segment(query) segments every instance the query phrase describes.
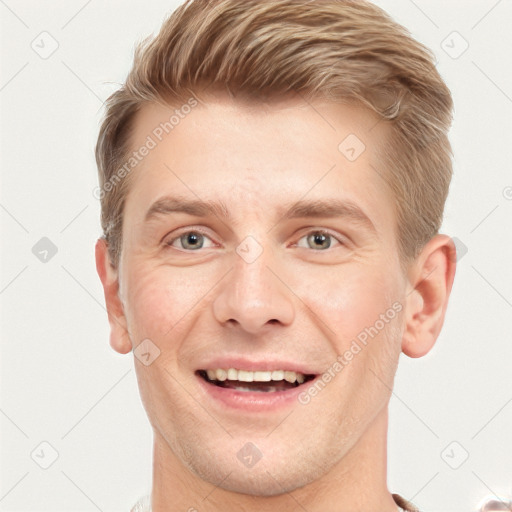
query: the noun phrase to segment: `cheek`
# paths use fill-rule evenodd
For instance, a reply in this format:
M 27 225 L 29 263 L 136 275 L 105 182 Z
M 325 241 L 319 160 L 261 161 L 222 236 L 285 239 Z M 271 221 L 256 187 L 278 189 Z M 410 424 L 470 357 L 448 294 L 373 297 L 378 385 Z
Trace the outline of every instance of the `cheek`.
M 125 310 L 131 335 L 151 339 L 164 345 L 165 340 L 176 339 L 179 333 L 187 329 L 191 319 L 207 306 L 208 300 L 208 294 L 215 282 L 211 275 L 195 267 L 175 269 L 162 265 L 152 267 L 148 265 L 133 266 L 130 275 L 126 278 L 125 301 Z
M 152 339 L 161 337 L 161 333 L 172 328 L 175 322 L 175 314 L 177 307 L 171 293 L 171 285 L 160 280 L 155 273 L 149 273 L 147 274 L 138 274 L 128 281 L 126 307 L 126 314 L 130 332 L 132 336 L 137 335 Z
M 125 307 L 130 333 L 152 338 L 161 339 L 164 334 L 173 328 L 180 318 L 184 316 L 187 304 L 191 301 L 191 288 L 183 280 L 164 269 L 135 269 L 127 279 Z
M 317 276 L 311 281 L 323 284 L 321 287 L 315 286 L 307 286 L 304 290 L 304 300 L 311 309 L 330 329 L 335 337 L 340 349 L 367 327 L 374 325 L 377 320 L 391 308 L 394 301 L 395 292 L 393 283 L 381 269 L 357 268 L 351 267 L 350 271 L 342 268 L 336 273 L 332 273 L 328 276 Z
M 352 267 L 349 272 L 341 272 L 319 282 L 326 283 L 321 294 L 317 288 L 309 293 L 307 305 L 329 326 L 328 338 L 338 357 L 339 366 L 332 366 L 334 377 L 325 396 L 325 401 L 335 404 L 333 408 L 334 424 L 345 426 L 340 431 L 340 435 L 355 428 L 354 424 L 367 425 L 388 399 L 400 351 L 400 329 L 401 317 L 392 306 L 399 298 L 397 285 L 383 267 L 372 269 L 367 268 L 356 269 Z

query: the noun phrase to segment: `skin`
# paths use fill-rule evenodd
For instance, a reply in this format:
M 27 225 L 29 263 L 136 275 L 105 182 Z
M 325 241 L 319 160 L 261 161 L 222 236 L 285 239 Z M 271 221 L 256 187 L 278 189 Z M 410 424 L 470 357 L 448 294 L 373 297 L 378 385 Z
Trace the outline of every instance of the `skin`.
M 161 353 L 148 367 L 134 359 L 141 396 L 154 432 L 153 511 L 195 510 L 204 511 L 397 511 L 386 482 L 388 404 L 400 353 L 419 358 L 430 351 L 441 329 L 455 273 L 455 246 L 447 235 L 434 236 L 404 274 L 398 258 L 395 199 L 380 175 L 378 149 L 386 139 L 388 127 L 363 108 L 318 101 L 309 104 L 294 96 L 255 106 L 218 92 L 193 109 L 139 164 L 132 175 L 124 213 L 122 253 L 116 269 L 109 260 L 106 243 L 102 238 L 96 244 L 97 270 L 103 284 L 111 328 L 111 347 L 125 354 L 149 338 Z M 283 359 L 302 363 L 320 373 L 328 369 L 359 334 L 395 304 L 400 303 L 401 311 L 307 404 L 296 403 L 280 411 L 256 413 L 225 408 L 202 391 L 194 372 L 211 357 L 226 354 L 261 360 Z M 375 232 L 347 217 L 283 218 L 286 208 L 302 198 L 318 202 L 334 197 L 357 204 L 372 222 Z M 145 214 L 155 201 L 167 195 L 224 202 L 232 218 L 213 215 L 198 217 L 183 213 L 159 214 L 146 223 Z M 134 125 L 133 148 L 139 148 L 159 123 L 168 119 L 174 109 L 149 104 L 141 110 Z M 356 134 L 367 148 L 353 163 L 337 149 L 348 134 Z M 250 234 L 264 250 L 256 260 L 248 264 L 235 250 Z M 263 455 L 255 466 L 245 468 L 236 455 L 247 442 L 253 443 Z M 187 231 L 202 230 L 206 236 L 202 249 L 184 248 L 179 237 Z M 307 237 L 321 228 L 332 235 L 328 249 Z

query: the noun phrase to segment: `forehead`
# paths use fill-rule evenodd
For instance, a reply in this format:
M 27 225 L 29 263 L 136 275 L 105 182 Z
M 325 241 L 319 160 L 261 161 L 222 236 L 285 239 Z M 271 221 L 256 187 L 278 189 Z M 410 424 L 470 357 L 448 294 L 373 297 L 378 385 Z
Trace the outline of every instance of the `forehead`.
M 359 205 L 380 231 L 390 229 L 394 232 L 394 199 L 382 176 L 384 171 L 379 165 L 379 147 L 386 141 L 387 127 L 365 108 L 347 104 L 341 105 L 325 101 L 310 103 L 296 97 L 267 102 L 241 101 L 219 93 L 200 102 L 195 100 L 167 107 L 149 103 L 140 111 L 133 126 L 132 145 L 135 151 L 145 145 L 151 146 L 133 172 L 124 214 L 141 220 L 154 203 L 169 195 L 220 202 L 233 219 L 270 215 L 282 205 L 301 200 L 318 201 L 337 198 Z

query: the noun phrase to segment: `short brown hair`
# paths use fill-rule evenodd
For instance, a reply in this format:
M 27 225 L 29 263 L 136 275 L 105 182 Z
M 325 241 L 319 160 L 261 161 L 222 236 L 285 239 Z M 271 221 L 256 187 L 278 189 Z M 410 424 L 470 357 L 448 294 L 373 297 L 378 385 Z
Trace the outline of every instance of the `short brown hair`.
M 129 183 L 127 177 L 114 184 L 116 175 L 130 151 L 130 135 L 135 115 L 144 104 L 154 102 L 170 105 L 185 101 L 206 86 L 221 87 L 254 99 L 298 93 L 307 100 L 320 99 L 355 102 L 372 110 L 389 126 L 389 137 L 380 152 L 385 178 L 395 195 L 399 254 L 402 262 L 410 261 L 439 230 L 452 173 L 451 149 L 447 134 L 452 120 L 452 98 L 449 90 L 436 69 L 432 52 L 414 39 L 406 29 L 392 20 L 383 10 L 364 0 L 187 0 L 163 24 L 157 35 L 142 42 L 136 49 L 133 66 L 124 85 L 109 97 L 96 148 L 96 157 L 99 172 L 102 226 L 113 266 L 117 265 L 121 247 L 123 210 Z

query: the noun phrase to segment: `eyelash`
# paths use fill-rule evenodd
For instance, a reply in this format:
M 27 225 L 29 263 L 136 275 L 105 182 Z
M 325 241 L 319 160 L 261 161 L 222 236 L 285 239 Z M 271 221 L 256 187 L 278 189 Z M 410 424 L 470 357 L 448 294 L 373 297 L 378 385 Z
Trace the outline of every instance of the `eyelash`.
M 347 245 L 342 240 L 327 230 L 323 229 L 312 229 L 305 234 L 299 238 L 299 241 L 313 234 L 318 234 L 327 236 L 336 241 L 341 246 Z M 192 233 L 196 233 L 201 235 L 211 240 L 207 233 L 201 229 L 189 229 L 181 233 L 165 243 L 165 245 L 169 247 L 173 247 L 173 243 L 180 239 L 183 236 Z M 192 253 L 193 252 L 198 252 L 198 250 L 193 250 L 181 248 L 180 251 Z M 315 252 L 326 252 L 332 248 L 331 246 L 326 249 L 321 249 L 316 251 L 312 249 Z M 308 248 L 307 246 L 302 248 Z

